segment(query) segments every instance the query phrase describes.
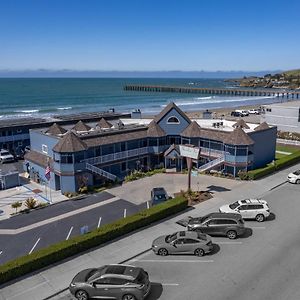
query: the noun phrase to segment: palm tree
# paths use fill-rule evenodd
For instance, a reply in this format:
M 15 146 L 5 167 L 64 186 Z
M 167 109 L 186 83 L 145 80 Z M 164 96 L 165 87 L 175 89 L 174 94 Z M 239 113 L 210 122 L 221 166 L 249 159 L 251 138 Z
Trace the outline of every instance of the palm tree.
M 16 214 L 19 207 L 20 208 L 22 205 L 23 204 L 19 201 L 12 203 L 11 206 L 12 208 L 16 209 Z
M 37 203 L 37 201 L 33 198 L 31 197 L 27 199 L 24 204 L 25 204 L 25 206 L 29 209 L 34 209 L 36 207 Z

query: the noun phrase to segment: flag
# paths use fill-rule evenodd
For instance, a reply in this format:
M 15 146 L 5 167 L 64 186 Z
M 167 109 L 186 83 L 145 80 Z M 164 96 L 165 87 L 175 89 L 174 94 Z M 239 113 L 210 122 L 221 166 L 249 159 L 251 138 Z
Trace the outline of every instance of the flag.
M 51 177 L 51 170 L 49 165 L 48 164 L 45 170 L 45 178 L 49 181 Z

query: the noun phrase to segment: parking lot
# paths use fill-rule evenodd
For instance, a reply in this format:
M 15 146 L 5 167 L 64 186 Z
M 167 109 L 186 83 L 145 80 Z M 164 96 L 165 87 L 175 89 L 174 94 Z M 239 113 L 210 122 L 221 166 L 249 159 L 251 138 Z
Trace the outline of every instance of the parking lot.
M 214 252 L 203 257 L 196 257 L 192 255 L 171 255 L 164 257 L 158 256 L 149 251 L 125 263 L 143 267 L 149 274 L 152 285 L 151 294 L 146 298 L 150 300 L 159 299 L 165 300 L 176 299 L 180 300 L 184 299 L 197 300 L 201 299 L 228 300 L 251 300 L 255 299 L 290 300 L 300 299 L 300 291 L 298 287 L 300 280 L 300 240 L 299 236 L 300 222 L 299 216 L 300 212 L 300 186 L 286 183 L 264 195 L 264 199 L 268 201 L 272 214 L 271 219 L 261 223 L 254 221 L 246 221 L 247 235 L 233 241 L 223 237 L 212 237 L 215 245 Z M 183 230 L 185 228 L 173 222 L 170 226 L 170 232 L 161 232 L 165 234 L 178 230 Z M 52 299 L 73 299 L 69 292 L 65 293 Z M 191 210 L 191 216 L 196 216 Z M 150 248 L 152 240 L 149 240 Z

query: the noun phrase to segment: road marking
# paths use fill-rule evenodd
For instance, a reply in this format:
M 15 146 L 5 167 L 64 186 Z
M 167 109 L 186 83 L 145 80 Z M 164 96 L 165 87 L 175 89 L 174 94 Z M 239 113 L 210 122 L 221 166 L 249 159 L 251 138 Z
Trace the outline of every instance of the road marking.
M 159 262 L 157 263 L 164 262 L 172 263 L 175 262 L 187 262 L 196 263 L 194 262 L 201 263 L 210 263 L 215 261 L 211 260 L 146 260 L 148 259 L 144 260 L 134 259 L 130 261 L 137 262 Z
M 101 223 L 102 217 L 99 217 L 97 228 L 99 228 Z
M 148 210 L 150 206 L 149 205 L 149 201 L 145 202 L 147 203 L 147 208 Z
M 0 251 L 0 256 L 3 252 L 4 251 Z
M 37 245 L 40 240 L 40 238 L 38 238 L 38 239 L 30 251 L 29 254 L 31 254 Z
M 179 284 L 177 283 L 163 283 L 160 285 L 165 286 L 179 286 Z
M 67 234 L 66 240 L 68 240 L 70 236 L 73 229 L 73 226 L 72 226 L 69 231 L 68 236 Z
M 263 226 L 259 226 L 255 227 L 256 226 L 250 228 L 253 229 L 265 229 L 267 228 Z
M 124 212 L 124 218 L 126 218 L 126 215 L 127 211 L 125 207 Z
M 224 242 L 219 242 L 216 244 L 220 244 L 223 245 L 221 244 L 226 245 L 228 244 L 229 245 L 233 244 L 231 245 L 238 245 L 243 243 L 238 241 L 233 242 L 235 241 L 222 241 Z

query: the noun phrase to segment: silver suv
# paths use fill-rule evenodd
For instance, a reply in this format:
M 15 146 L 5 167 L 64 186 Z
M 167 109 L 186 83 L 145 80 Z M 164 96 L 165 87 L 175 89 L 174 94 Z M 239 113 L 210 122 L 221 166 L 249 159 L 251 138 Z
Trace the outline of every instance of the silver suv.
M 86 300 L 92 298 L 126 300 L 143 300 L 148 294 L 150 292 L 151 284 L 149 280 L 148 273 L 141 268 L 133 266 L 117 264 L 115 265 L 108 265 L 98 268 L 84 270 L 78 273 L 73 279 L 69 287 L 70 292 L 79 300 Z
M 240 213 L 243 218 L 246 219 L 254 219 L 259 222 L 263 222 L 266 218 L 268 218 L 270 214 L 270 210 L 267 201 L 259 199 L 246 199 L 244 200 L 240 200 L 228 205 L 224 205 L 220 207 L 219 211 L 225 213 Z
M 152 249 L 154 253 L 160 255 L 165 256 L 169 254 L 193 254 L 197 256 L 203 256 L 207 253 L 210 253 L 213 249 L 213 245 L 210 236 L 199 232 L 187 231 L 179 231 L 181 232 L 176 232 L 170 235 L 161 236 L 154 240 L 152 244 Z

